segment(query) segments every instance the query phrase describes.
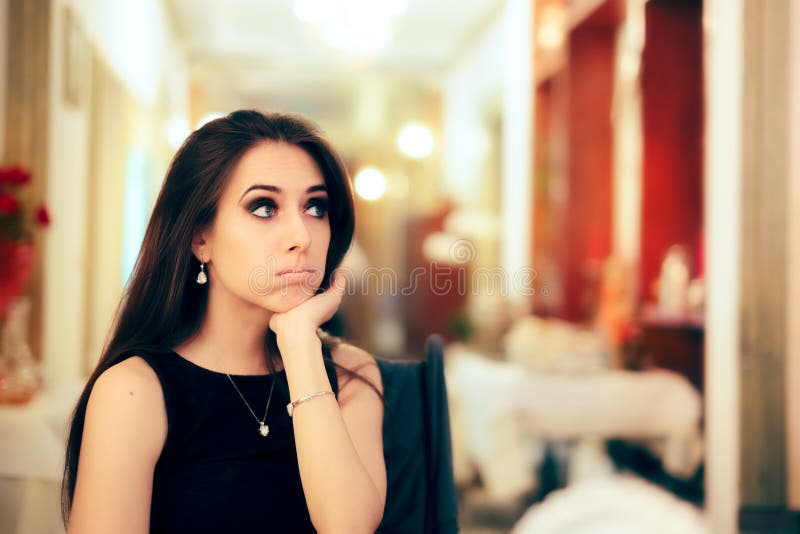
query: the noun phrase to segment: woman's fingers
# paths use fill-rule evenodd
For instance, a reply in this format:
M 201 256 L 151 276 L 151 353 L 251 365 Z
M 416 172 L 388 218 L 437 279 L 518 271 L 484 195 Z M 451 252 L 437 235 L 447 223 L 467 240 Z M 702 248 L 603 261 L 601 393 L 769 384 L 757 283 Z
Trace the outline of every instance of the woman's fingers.
M 270 327 L 276 332 L 287 323 L 305 323 L 310 328 L 315 329 L 334 315 L 340 304 L 345 291 L 347 282 L 346 277 L 338 273 L 334 276 L 328 289 L 323 292 L 304 301 L 287 312 L 274 314 L 270 322 Z

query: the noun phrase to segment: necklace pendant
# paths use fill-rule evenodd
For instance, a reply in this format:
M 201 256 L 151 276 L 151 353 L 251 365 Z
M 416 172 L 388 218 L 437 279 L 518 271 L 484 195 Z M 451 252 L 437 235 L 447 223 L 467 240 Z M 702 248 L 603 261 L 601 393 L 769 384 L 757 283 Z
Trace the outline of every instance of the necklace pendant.
M 261 436 L 266 437 L 268 436 L 269 432 L 269 427 L 263 422 L 259 424 L 259 430 L 258 430 Z

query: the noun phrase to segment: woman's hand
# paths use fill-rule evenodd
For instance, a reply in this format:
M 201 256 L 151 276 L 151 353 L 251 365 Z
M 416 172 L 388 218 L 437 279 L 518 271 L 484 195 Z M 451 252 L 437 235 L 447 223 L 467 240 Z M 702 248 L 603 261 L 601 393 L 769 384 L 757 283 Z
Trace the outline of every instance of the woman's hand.
M 287 312 L 275 313 L 270 318 L 269 327 L 275 332 L 279 347 L 283 353 L 285 345 L 317 338 L 316 331 L 318 327 L 332 317 L 340 305 L 346 285 L 346 279 L 343 275 L 336 273 L 330 287 L 322 293 L 311 297 Z

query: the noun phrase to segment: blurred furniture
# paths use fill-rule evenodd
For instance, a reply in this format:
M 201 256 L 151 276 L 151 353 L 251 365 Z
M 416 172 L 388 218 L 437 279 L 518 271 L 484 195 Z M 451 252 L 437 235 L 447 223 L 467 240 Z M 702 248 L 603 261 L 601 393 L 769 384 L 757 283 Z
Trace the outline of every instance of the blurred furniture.
M 463 264 L 451 261 L 443 262 L 426 256 L 423 244 L 430 235 L 444 230 L 444 221 L 454 208 L 452 204 L 445 202 L 439 209 L 431 213 L 423 213 L 409 216 L 405 231 L 406 238 L 405 249 L 405 264 L 404 268 L 408 286 L 413 291 L 413 298 L 403 298 L 406 337 L 406 347 L 417 347 L 422 345 L 430 334 L 440 333 L 451 339 L 448 320 L 461 311 L 466 303 L 466 292 L 460 289 L 460 280 L 468 280 L 468 262 Z
M 580 373 L 600 371 L 610 367 L 612 350 L 600 331 L 591 329 L 556 319 L 548 319 L 530 315 L 516 318 L 503 340 L 504 360 L 534 372 L 557 373 Z
M 63 532 L 60 513 L 60 486 L 64 462 L 67 423 L 83 384 L 66 384 L 61 387 L 43 390 L 30 403 L 20 406 L 0 406 L 0 532 L 7 534 L 46 534 Z
M 640 372 L 609 370 L 584 373 L 549 373 L 535 372 L 515 364 L 491 360 L 462 346 L 452 345 L 447 350 L 447 380 L 449 386 L 454 455 L 457 476 L 467 468 L 475 468 L 480 476 L 488 495 L 497 500 L 516 498 L 536 487 L 535 470 L 542 457 L 542 443 L 547 440 L 567 440 L 623 438 L 641 440 L 659 457 L 666 471 L 677 477 L 688 477 L 696 471 L 702 459 L 702 439 L 700 430 L 701 396 L 685 378 L 667 370 L 653 370 Z
M 448 407 L 444 375 L 442 338 L 431 336 L 426 340 L 426 360 L 421 362 L 396 362 L 378 359 L 384 389 L 385 409 L 383 428 L 384 452 L 387 474 L 387 493 L 384 516 L 378 532 L 399 534 L 440 533 L 454 533 L 458 531 L 456 498 L 452 469 Z
M 641 323 L 642 331 L 644 338 L 644 348 L 652 363 L 658 367 L 674 371 L 686 377 L 701 393 L 703 392 L 704 356 L 704 325 L 701 317 L 666 318 L 650 313 L 643 316 Z

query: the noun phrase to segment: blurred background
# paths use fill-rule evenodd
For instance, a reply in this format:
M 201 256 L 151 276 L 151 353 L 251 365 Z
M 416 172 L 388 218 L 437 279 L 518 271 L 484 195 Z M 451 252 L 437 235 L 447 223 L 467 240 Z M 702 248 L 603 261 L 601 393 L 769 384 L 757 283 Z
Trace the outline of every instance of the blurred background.
M 356 191 L 356 243 L 347 260 L 351 288 L 332 329 L 381 358 L 420 359 L 427 334 L 444 335 L 453 453 L 463 533 L 712 532 L 800 532 L 800 281 L 800 174 L 800 35 L 800 1 L 781 0 L 0 0 L 0 518 L 0 531 L 11 533 L 61 532 L 57 502 L 66 422 L 83 381 L 98 359 L 170 158 L 188 134 L 206 121 L 239 108 L 301 112 L 318 122 L 346 161 Z

